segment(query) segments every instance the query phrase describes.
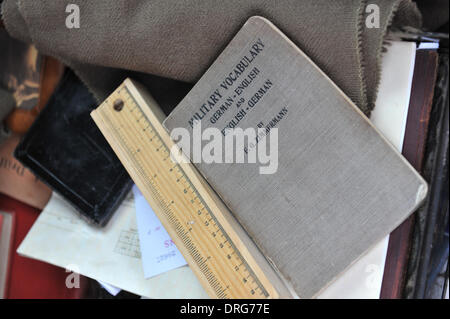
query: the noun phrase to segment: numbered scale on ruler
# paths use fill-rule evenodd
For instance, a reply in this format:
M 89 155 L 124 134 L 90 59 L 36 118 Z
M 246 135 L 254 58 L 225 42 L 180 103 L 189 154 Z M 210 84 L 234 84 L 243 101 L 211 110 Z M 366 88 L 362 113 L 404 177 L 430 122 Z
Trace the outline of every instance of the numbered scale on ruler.
M 90 114 L 126 169 L 145 197 L 209 295 L 215 298 L 278 298 L 279 294 L 255 258 L 253 253 L 234 226 L 230 213 L 195 169 L 191 163 L 173 162 L 170 151 L 175 145 L 161 124 L 164 116 L 154 100 L 138 84 L 127 79 L 107 100 Z M 181 159 L 181 152 L 176 152 Z

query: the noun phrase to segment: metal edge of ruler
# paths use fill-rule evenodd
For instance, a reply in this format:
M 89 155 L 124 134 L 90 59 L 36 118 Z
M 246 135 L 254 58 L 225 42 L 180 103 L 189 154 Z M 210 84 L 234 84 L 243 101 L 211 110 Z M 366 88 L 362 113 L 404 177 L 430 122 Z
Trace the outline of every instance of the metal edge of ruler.
M 162 142 L 169 150 L 174 144 L 162 125 L 164 116 L 160 109 L 151 109 L 149 105 L 157 106 L 156 102 L 143 90 L 137 90 L 139 85 L 128 79 L 111 94 L 111 96 L 90 114 L 115 152 L 135 182 L 153 207 L 158 207 L 155 212 L 161 221 L 203 286 L 211 297 L 220 297 L 225 295 L 219 293 L 211 286 L 211 282 L 207 278 L 179 235 L 165 214 L 159 210 L 165 210 L 161 203 L 154 198 L 155 194 L 150 194 L 140 177 L 128 164 L 133 160 L 121 143 L 116 140 L 118 136 L 111 124 L 107 124 L 107 114 L 112 108 L 111 97 L 122 89 L 126 89 L 148 121 L 154 128 Z M 202 199 L 205 207 L 209 208 L 209 214 L 214 218 L 222 233 L 228 237 L 235 251 L 239 254 L 239 258 L 245 263 L 248 270 L 260 284 L 264 291 L 264 296 L 270 298 L 287 298 L 292 297 L 277 273 L 270 265 L 253 242 L 207 183 L 200 175 L 189 161 L 188 163 L 178 163 L 189 181 Z M 248 298 L 255 296 L 238 294 L 237 297 Z

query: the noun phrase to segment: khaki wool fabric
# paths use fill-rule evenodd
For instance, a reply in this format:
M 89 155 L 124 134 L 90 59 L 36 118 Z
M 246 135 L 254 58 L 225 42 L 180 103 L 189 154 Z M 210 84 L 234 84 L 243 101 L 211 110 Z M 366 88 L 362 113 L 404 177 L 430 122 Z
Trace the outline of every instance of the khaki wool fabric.
M 24 41 L 34 43 L 41 52 L 58 58 L 74 69 L 78 75 L 88 86 L 100 103 L 127 75 L 126 69 L 188 82 L 197 81 L 249 17 L 255 15 L 263 16 L 277 25 L 291 39 L 368 115 L 374 103 L 379 77 L 379 63 L 384 37 L 391 22 L 401 21 L 402 25 L 419 27 L 421 18 L 415 4 L 408 0 L 294 0 L 199 1 L 193 0 L 178 1 L 156 0 L 151 1 L 135 0 L 79 0 L 75 2 L 80 7 L 80 29 L 70 29 L 66 27 L 66 6 L 74 1 L 52 1 L 48 0 L 34 1 L 5 0 L 2 7 L 4 24 L 11 35 Z M 366 28 L 365 21 L 370 12 L 365 12 L 369 3 L 378 5 L 380 9 L 380 28 Z

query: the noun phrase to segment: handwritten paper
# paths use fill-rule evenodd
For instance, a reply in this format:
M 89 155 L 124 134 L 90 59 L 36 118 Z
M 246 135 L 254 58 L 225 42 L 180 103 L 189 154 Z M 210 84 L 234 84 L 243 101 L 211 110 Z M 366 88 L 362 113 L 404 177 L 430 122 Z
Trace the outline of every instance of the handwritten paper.
M 141 250 L 141 256 L 145 278 L 149 278 L 179 267 L 186 265 L 186 262 L 167 232 L 138 188 L 134 184 L 133 191 L 135 199 L 136 218 L 137 222 L 140 246 Z
M 133 235 L 137 230 L 135 204 L 132 194 L 125 199 L 104 228 L 99 228 L 84 221 L 70 205 L 67 201 L 54 192 L 52 197 L 17 250 L 20 255 L 36 259 L 56 265 L 102 282 L 144 297 L 151 298 L 208 298 L 207 294 L 192 271 L 188 266 L 180 267 L 145 280 L 142 266 L 141 255 L 136 253 L 139 248 Z

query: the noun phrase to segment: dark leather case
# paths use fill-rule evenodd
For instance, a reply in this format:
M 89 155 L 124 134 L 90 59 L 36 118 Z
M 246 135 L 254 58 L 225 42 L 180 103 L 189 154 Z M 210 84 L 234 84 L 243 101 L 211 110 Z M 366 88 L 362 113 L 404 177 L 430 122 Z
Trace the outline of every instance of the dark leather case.
M 98 106 L 92 95 L 84 85 L 71 70 L 67 69 L 59 85 L 46 106 L 16 149 L 14 156 L 57 192 L 65 197 L 81 214 L 94 223 L 101 226 L 105 225 L 128 192 L 132 185 L 132 181 L 113 151 L 91 118 L 89 113 Z

